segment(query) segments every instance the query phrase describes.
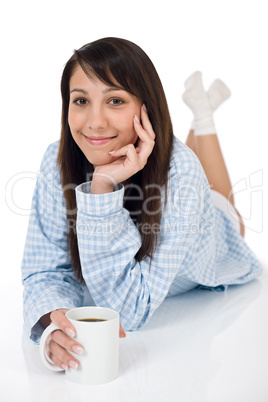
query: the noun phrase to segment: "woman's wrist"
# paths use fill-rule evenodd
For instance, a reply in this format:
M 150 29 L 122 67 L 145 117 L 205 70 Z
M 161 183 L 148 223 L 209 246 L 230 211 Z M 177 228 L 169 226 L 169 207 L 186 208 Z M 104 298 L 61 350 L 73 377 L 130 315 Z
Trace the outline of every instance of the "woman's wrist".
M 103 194 L 113 192 L 114 188 L 114 187 L 113 183 L 109 183 L 99 182 L 93 179 L 93 180 L 91 184 L 91 193 L 94 194 Z
M 51 313 L 52 312 L 48 313 L 42 316 L 39 320 L 39 321 L 44 328 L 47 328 L 51 323 L 50 315 Z

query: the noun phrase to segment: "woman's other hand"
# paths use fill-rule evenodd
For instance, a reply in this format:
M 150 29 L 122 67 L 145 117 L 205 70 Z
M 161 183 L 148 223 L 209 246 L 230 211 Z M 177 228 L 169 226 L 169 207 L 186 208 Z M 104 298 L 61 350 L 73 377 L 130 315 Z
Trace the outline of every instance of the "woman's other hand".
M 68 310 L 66 309 L 59 309 L 54 311 L 50 314 L 50 318 L 51 322 L 58 326 L 60 329 L 52 332 L 48 337 L 46 343 L 46 352 L 48 357 L 59 367 L 65 370 L 69 367 L 74 369 L 78 368 L 79 364 L 79 360 L 72 355 L 70 351 L 80 356 L 83 352 L 83 346 L 74 339 L 76 333 L 75 329 L 71 323 L 65 315 Z M 121 338 L 126 336 L 125 332 L 120 323 L 120 328 L 119 335 Z

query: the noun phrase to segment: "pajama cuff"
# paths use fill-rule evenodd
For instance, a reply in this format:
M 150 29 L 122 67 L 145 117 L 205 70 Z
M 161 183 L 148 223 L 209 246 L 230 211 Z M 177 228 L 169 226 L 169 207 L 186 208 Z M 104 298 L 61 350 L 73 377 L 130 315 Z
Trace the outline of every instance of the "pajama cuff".
M 116 186 L 113 192 L 109 193 L 101 194 L 91 194 L 91 182 L 85 182 L 76 187 L 76 197 L 77 207 L 79 211 L 88 214 L 86 215 L 98 216 L 103 217 L 109 215 L 118 211 L 123 207 L 124 187 L 122 184 Z

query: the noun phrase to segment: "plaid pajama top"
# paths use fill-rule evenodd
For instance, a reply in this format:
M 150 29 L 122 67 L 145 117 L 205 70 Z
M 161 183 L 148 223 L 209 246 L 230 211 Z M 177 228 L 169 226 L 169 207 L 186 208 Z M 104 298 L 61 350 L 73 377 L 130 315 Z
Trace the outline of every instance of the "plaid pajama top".
M 157 247 L 152 259 L 146 258 L 139 263 L 134 258 L 141 245 L 141 237 L 138 229 L 123 206 L 124 186 L 119 184 L 113 193 L 101 194 L 91 194 L 89 181 L 76 187 L 77 213 L 76 229 L 83 276 L 86 284 L 79 283 L 74 276 L 67 247 L 67 229 L 66 206 L 56 162 L 59 144 L 58 140 L 49 146 L 42 161 L 34 192 L 22 265 L 22 278 L 24 286 L 24 315 L 25 329 L 33 341 L 38 343 L 43 329 L 38 320 L 45 314 L 59 308 L 73 308 L 83 305 L 84 292 L 88 289 L 96 305 L 114 309 L 119 312 L 122 325 L 125 330 L 135 330 L 143 326 L 166 297 L 179 294 L 199 286 L 206 288 L 219 290 L 224 289 L 229 285 L 246 283 L 262 273 L 260 264 L 246 243 L 223 212 L 213 204 L 209 185 L 201 165 L 195 154 L 175 137 L 169 172 L 167 202 L 163 209 L 161 225 L 152 228 L 142 227 L 142 230 L 155 230 L 160 232 Z

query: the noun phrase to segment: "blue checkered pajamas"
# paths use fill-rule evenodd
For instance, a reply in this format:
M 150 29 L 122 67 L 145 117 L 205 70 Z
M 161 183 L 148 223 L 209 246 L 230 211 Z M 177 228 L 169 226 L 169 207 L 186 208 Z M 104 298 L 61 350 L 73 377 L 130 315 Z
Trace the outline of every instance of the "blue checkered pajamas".
M 66 206 L 56 162 L 59 142 L 55 142 L 49 146 L 43 158 L 33 197 L 31 213 L 22 264 L 22 277 L 24 288 L 24 318 L 26 334 L 35 342 L 39 342 L 43 328 L 38 321 L 45 314 L 59 308 L 73 308 L 83 305 L 84 292 L 88 289 L 96 305 L 112 308 L 119 312 L 122 325 L 125 330 L 135 330 L 143 326 L 166 297 L 176 295 L 197 287 L 213 289 L 224 289 L 229 285 L 246 283 L 261 274 L 261 267 L 253 253 L 227 217 L 212 203 L 211 190 L 197 156 L 175 137 L 170 167 L 166 205 L 164 205 L 161 226 L 152 229 L 160 233 L 156 250 L 152 260 L 147 258 L 138 263 L 134 258 L 141 245 L 141 237 L 127 210 L 123 208 L 124 187 L 120 184 L 113 193 L 95 195 L 90 192 L 90 182 L 84 183 L 75 188 L 78 210 L 76 227 L 84 284 L 79 283 L 74 276 L 67 247 L 67 231 Z M 148 227 L 141 228 L 148 231 Z

